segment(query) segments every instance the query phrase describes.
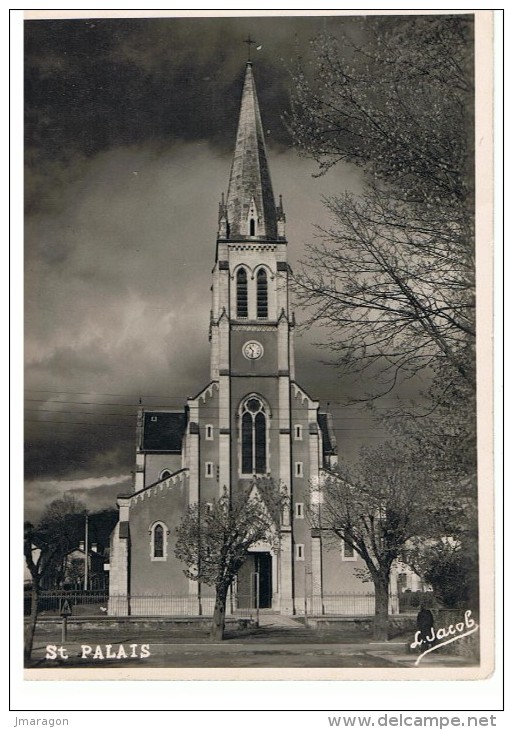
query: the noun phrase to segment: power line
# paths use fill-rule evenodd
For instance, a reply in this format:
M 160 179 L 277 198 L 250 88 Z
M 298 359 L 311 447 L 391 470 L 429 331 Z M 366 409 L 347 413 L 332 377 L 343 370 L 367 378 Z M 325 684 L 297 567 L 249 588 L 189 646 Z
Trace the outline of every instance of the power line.
M 159 394 L 152 395 L 133 393 L 103 393 L 97 392 L 63 391 L 25 388 L 25 392 L 42 393 L 52 393 L 55 395 L 87 395 L 134 399 L 138 402 L 129 404 L 119 403 L 106 403 L 102 405 L 125 406 L 140 406 L 139 399 L 148 398 L 161 398 L 165 400 L 171 400 L 182 404 L 189 398 L 196 398 L 196 396 L 184 395 L 168 395 Z M 328 401 L 330 405 L 334 405 L 346 408 L 360 408 L 364 406 L 367 401 L 363 401 L 360 403 L 348 403 L 344 401 L 336 400 L 332 399 L 340 394 L 338 393 L 326 394 L 321 397 L 312 397 L 312 400 L 319 401 Z M 57 400 L 54 402 L 71 403 L 79 403 L 98 405 L 97 401 L 77 401 Z M 392 410 L 394 405 L 387 405 L 374 403 L 373 408 L 382 408 L 386 410 Z M 49 398 L 26 398 L 27 401 L 42 402 L 48 402 Z
M 52 426 L 56 424 L 73 425 L 82 425 L 94 427 L 102 427 L 102 426 L 110 428 L 125 428 L 133 430 L 133 425 L 125 424 L 92 423 L 88 422 L 60 421 L 48 420 L 48 421 L 33 419 L 25 419 L 25 423 L 29 423 L 43 425 L 47 425 Z
M 31 403 L 40 403 L 60 405 L 69 405 L 80 406 L 91 405 L 99 407 L 97 408 L 108 407 L 141 408 L 147 412 L 157 412 L 162 411 L 162 413 L 171 412 L 184 412 L 184 407 L 171 410 L 171 406 L 162 404 L 162 405 L 145 406 L 137 403 L 130 403 L 122 404 L 106 402 L 57 400 L 27 398 L 24 402 Z M 223 413 L 230 413 L 234 410 L 217 406 L 209 406 L 201 404 L 199 407 L 202 412 L 209 411 Z M 371 413 L 351 413 L 346 417 L 352 419 L 375 419 L 376 417 Z M 300 413 L 304 412 L 305 408 L 291 405 L 290 410 L 293 412 Z M 37 408 L 33 409 L 26 408 L 25 410 L 43 411 L 52 409 Z M 332 418 L 339 419 L 343 417 L 337 415 Z M 119 413 L 120 416 L 132 414 L 125 414 Z M 330 402 L 328 407 L 334 404 Z M 394 409 L 387 409 L 393 411 Z
M 78 416 L 89 415 L 99 417 L 120 417 L 133 419 L 135 428 L 136 413 L 106 413 L 99 411 L 87 411 L 63 409 L 47 409 L 43 408 L 37 409 L 26 408 L 25 413 L 46 413 L 56 415 L 63 415 Z M 366 428 L 373 430 L 383 429 L 387 430 L 387 426 L 383 425 L 375 418 L 363 415 L 359 416 L 332 416 L 330 422 L 332 426 L 336 428 L 336 424 L 351 422 L 355 423 L 362 422 L 367 422 L 367 426 L 354 426 L 343 430 L 359 430 Z M 229 415 L 233 412 L 226 409 L 208 408 L 202 408 L 203 415 L 209 418 L 211 414 Z M 303 409 L 291 409 L 291 413 L 292 421 L 301 420 L 293 415 L 296 413 L 304 415 Z M 49 418 L 47 421 L 41 420 L 41 422 L 52 422 Z M 444 422 L 444 418 L 440 418 L 440 423 Z M 156 413 L 167 413 L 158 411 Z M 125 423 L 119 425 L 129 425 Z M 271 430 L 275 428 L 270 426 Z
M 46 413 L 56 415 L 68 415 L 75 416 L 90 415 L 98 417 L 120 417 L 129 418 L 135 420 L 137 414 L 133 413 L 104 413 L 100 411 L 86 411 L 63 409 L 25 408 L 25 413 Z M 378 422 L 373 423 L 374 419 L 370 416 L 336 417 L 331 416 L 331 424 L 359 421 L 366 421 L 370 419 L 369 427 L 378 428 L 386 428 Z M 207 408 L 202 411 L 209 411 L 223 415 L 233 413 L 226 409 Z M 291 414 L 298 413 L 303 414 L 303 409 L 291 409 Z M 299 420 L 293 416 L 291 420 Z M 273 429 L 272 425 L 270 428 Z
M 36 389 L 24 388 L 25 392 L 35 392 L 50 393 L 61 394 L 84 395 L 100 395 L 110 397 L 127 397 L 132 398 L 136 397 L 147 398 L 171 398 L 174 396 L 167 396 L 162 394 L 158 395 L 149 395 L 129 393 L 128 394 L 112 393 L 100 393 L 95 391 L 91 392 L 69 391 L 48 390 L 42 389 Z
M 60 410 L 40 408 L 30 409 L 32 408 L 25 408 L 25 412 L 40 413 L 44 412 L 47 413 L 59 414 L 84 415 L 92 415 L 104 417 L 109 416 L 130 418 L 134 419 L 137 415 L 133 413 L 121 414 L 123 413 L 101 413 L 97 411 L 80 411 Z
M 66 421 L 26 419 L 25 423 L 45 426 L 62 425 L 78 425 L 90 427 L 103 427 L 120 429 L 121 428 L 135 430 L 133 425 L 127 424 L 81 422 L 64 420 Z M 369 433 L 368 429 L 361 427 L 335 427 L 332 429 L 335 433 L 356 432 L 363 432 L 366 438 L 384 438 L 387 436 L 391 437 L 394 435 L 382 428 L 375 428 Z M 275 427 L 269 427 L 268 432 L 279 432 L 281 428 Z M 442 434 L 442 436 L 450 436 L 450 434 Z M 377 431 L 384 432 L 380 435 Z
M 136 403 L 103 403 L 95 401 L 80 401 L 58 400 L 54 400 L 45 398 L 41 399 L 37 398 L 26 398 L 25 401 L 28 402 L 35 402 L 63 404 L 84 405 L 110 406 L 121 407 L 138 407 L 142 404 Z

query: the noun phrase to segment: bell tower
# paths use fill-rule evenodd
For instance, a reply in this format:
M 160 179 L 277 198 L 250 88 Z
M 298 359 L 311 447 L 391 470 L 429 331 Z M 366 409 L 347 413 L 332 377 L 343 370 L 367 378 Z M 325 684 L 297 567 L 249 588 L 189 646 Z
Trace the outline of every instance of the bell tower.
M 294 377 L 293 321 L 289 303 L 289 271 L 285 233 L 285 216 L 281 196 L 276 206 L 271 180 L 252 64 L 249 60 L 246 65 L 236 140 L 227 194 L 220 202 L 216 257 L 213 273 L 211 325 L 211 380 L 219 382 L 219 485 L 233 491 L 255 476 L 271 475 L 291 492 L 291 424 L 290 407 L 291 381 Z M 288 532 L 288 552 L 285 546 L 287 535 L 282 536 L 281 599 L 292 599 L 291 575 L 285 564 L 290 553 L 290 515 L 286 515 L 283 529 Z
M 275 202 L 267 158 L 264 136 L 252 68 L 252 63 L 247 61 L 235 147 L 226 199 L 223 193 L 219 208 L 219 220 L 215 266 L 213 272 L 213 294 L 211 324 L 211 378 L 215 381 L 228 365 L 230 350 L 221 321 L 226 318 L 226 333 L 233 331 L 233 325 L 245 326 L 243 331 L 251 332 L 251 325 L 268 329 L 282 318 L 289 320 L 287 245 L 285 234 L 285 217 L 281 195 L 278 207 Z M 255 361 L 263 357 L 263 349 L 256 346 L 245 348 L 246 357 Z M 288 370 L 291 355 L 285 346 Z

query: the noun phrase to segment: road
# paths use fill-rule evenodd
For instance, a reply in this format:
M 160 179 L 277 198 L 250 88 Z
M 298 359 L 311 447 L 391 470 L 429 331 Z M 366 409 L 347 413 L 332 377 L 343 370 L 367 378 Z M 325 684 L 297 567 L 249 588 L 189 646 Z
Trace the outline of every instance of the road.
M 413 668 L 418 655 L 407 649 L 412 637 L 402 636 L 388 642 L 374 643 L 365 633 L 331 628 L 323 631 L 305 627 L 304 623 L 285 617 L 264 615 L 259 627 L 251 626 L 245 631 L 233 626 L 227 627 L 224 642 L 209 642 L 208 625 L 170 627 L 168 623 L 155 620 L 143 627 L 129 624 L 121 626 L 77 624 L 68 632 L 67 641 L 61 642 L 60 624 L 54 622 L 41 622 L 36 633 L 32 658 L 28 668 L 120 667 L 129 668 L 338 668 Z M 473 666 L 472 662 L 467 658 L 434 651 L 422 660 L 424 666 Z

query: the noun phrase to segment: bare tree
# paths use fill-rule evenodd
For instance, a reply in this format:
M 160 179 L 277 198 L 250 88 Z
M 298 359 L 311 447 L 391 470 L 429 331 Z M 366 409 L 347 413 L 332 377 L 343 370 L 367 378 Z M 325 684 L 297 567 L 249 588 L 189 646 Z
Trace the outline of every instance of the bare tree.
M 24 557 L 31 576 L 31 610 L 29 622 L 26 627 L 24 653 L 27 660 L 31 658 L 34 637 L 39 607 L 39 598 L 41 589 L 46 579 L 61 568 L 63 558 L 74 548 L 78 545 L 86 510 L 85 505 L 71 496 L 67 495 L 48 504 L 37 527 L 26 521 L 24 528 Z
M 307 325 L 324 325 L 330 332 L 326 344 L 345 371 L 362 376 L 369 385 L 363 400 L 390 393 L 403 379 L 416 374 L 432 378 L 425 409 L 403 403 L 382 418 L 396 441 L 366 452 L 353 472 L 329 478 L 323 487 L 322 526 L 346 541 L 363 557 L 376 589 L 376 636 L 384 637 L 390 565 L 408 549 L 418 565 L 427 540 L 447 540 L 458 533 L 458 519 L 474 513 L 476 479 L 473 107 L 473 29 L 471 17 L 446 16 L 365 17 L 340 39 L 321 37 L 314 42 L 311 65 L 302 59 L 294 76 L 293 109 L 287 121 L 300 153 L 317 161 L 320 174 L 342 161 L 361 167 L 364 183 L 361 195 L 347 192 L 326 201 L 333 223 L 320 232 L 295 280 L 296 293 L 307 311 Z M 466 524 L 472 532 L 476 524 L 470 516 Z
M 342 160 L 362 167 L 366 180 L 363 195 L 345 194 L 326 201 L 334 224 L 320 233 L 321 242 L 312 244 L 302 272 L 295 279 L 300 302 L 309 310 L 308 323 L 326 325 L 330 332 L 329 347 L 337 354 L 339 366 L 358 373 L 369 367 L 382 378 L 381 392 L 391 390 L 399 379 L 444 361 L 451 365 L 454 377 L 474 383 L 474 356 L 468 354 L 475 344 L 474 305 L 473 127 L 472 24 L 467 17 L 435 16 L 367 19 L 353 36 L 341 41 L 323 37 L 314 44 L 315 58 L 311 70 L 299 67 L 294 78 L 294 105 L 288 124 L 301 153 L 318 161 L 320 174 Z
M 343 160 L 360 166 L 374 179 L 386 181 L 405 201 L 457 209 L 453 213 L 461 225 L 461 204 L 472 205 L 473 183 L 473 18 L 466 16 L 418 16 L 376 16 L 354 21 L 340 39 L 321 35 L 312 43 L 311 61 L 300 59 L 293 77 L 292 113 L 287 117 L 288 125 L 301 152 L 319 162 L 321 173 Z
M 216 594 L 213 618 L 210 636 L 212 640 L 222 640 L 224 635 L 226 604 L 228 591 L 248 555 L 248 550 L 258 542 L 264 540 L 278 544 L 282 512 L 286 503 L 283 489 L 270 478 L 254 479 L 248 488 L 230 496 L 226 492 L 218 499 L 211 503 L 201 502 L 190 506 L 179 524 L 175 555 L 188 566 L 184 572 L 187 577 L 215 588 Z
M 353 469 L 327 473 L 320 484 L 312 487 L 310 517 L 313 526 L 320 528 L 329 541 L 330 536 L 338 541 L 343 540 L 362 557 L 375 590 L 374 637 L 378 640 L 386 640 L 388 636 L 388 618 L 390 573 L 394 561 L 401 558 L 408 543 L 414 537 L 431 535 L 435 522 L 433 518 L 436 511 L 444 513 L 445 506 L 453 501 L 454 495 L 446 488 L 438 490 L 431 482 L 429 473 L 415 462 L 408 445 L 400 442 L 388 442 L 377 447 L 362 450 L 360 461 Z
M 450 220 L 423 221 L 417 213 L 415 220 L 408 205 L 392 200 L 390 195 L 374 185 L 368 187 L 363 197 L 357 198 L 348 194 L 328 203 L 335 220 L 334 226 L 325 232 L 322 243 L 310 245 L 304 269 L 295 279 L 295 289 L 309 316 L 308 323 L 326 325 L 330 332 L 328 346 L 337 356 L 338 364 L 353 372 L 361 373 L 371 366 L 387 390 L 392 390 L 399 378 L 436 366 L 443 358 L 452 366 L 455 377 L 474 383 L 473 359 L 467 355 L 474 338 L 473 253 L 468 241 L 456 236 Z

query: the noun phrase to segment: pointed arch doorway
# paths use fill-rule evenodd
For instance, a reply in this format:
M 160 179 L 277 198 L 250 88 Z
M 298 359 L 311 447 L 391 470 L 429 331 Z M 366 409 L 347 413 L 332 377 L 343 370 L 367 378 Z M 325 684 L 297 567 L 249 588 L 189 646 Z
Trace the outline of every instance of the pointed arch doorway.
M 238 608 L 258 608 L 263 609 L 272 607 L 273 589 L 273 560 L 270 551 L 258 551 L 249 553 L 237 576 L 237 602 Z

